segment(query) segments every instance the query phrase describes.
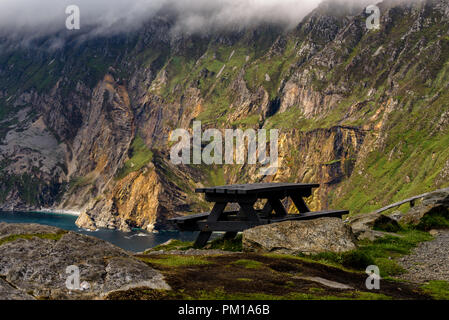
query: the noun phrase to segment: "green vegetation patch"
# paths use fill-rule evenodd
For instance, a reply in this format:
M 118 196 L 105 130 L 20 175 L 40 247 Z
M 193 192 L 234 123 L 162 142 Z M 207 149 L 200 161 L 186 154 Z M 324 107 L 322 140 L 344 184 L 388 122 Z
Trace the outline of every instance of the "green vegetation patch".
M 191 296 L 184 296 L 183 299 L 206 300 L 391 300 L 392 298 L 384 294 L 364 292 L 357 291 L 349 293 L 344 293 L 332 295 L 327 295 L 322 292 L 307 293 L 293 292 L 283 295 L 279 295 L 264 293 L 231 293 L 227 292 L 222 288 L 218 288 L 213 291 L 200 290 Z
M 94 179 L 93 175 L 86 175 L 88 176 L 80 177 L 75 177 L 70 180 L 69 185 L 69 190 L 72 192 L 77 189 L 85 187 L 93 184 L 94 180 Z
M 24 173 L 20 175 L 10 174 L 0 171 L 0 203 L 5 201 L 9 193 L 13 190 L 17 190 L 21 199 L 26 203 L 32 205 L 37 206 L 43 203 L 45 194 L 46 193 L 52 196 L 56 197 L 60 190 L 55 183 L 51 184 L 29 173 Z
M 211 264 L 211 262 L 206 260 L 204 257 L 194 256 L 170 255 L 159 255 L 161 256 L 148 257 L 144 257 L 140 256 L 139 259 L 147 263 L 159 265 L 166 267 L 179 267 L 199 265 L 204 265 Z
M 431 240 L 433 238 L 426 232 L 415 230 L 405 230 L 398 233 L 402 237 L 390 236 L 386 236 L 380 239 L 374 241 L 364 240 L 359 243 L 359 248 L 355 250 L 343 253 L 323 253 L 307 257 L 317 262 L 363 271 L 370 265 L 376 265 L 379 267 L 381 276 L 384 277 L 397 275 L 406 271 L 396 263 L 395 258 L 405 255 L 410 254 L 412 248 L 416 247 L 418 243 Z
M 129 151 L 129 160 L 125 162 L 124 166 L 120 169 L 118 171 L 117 175 L 117 179 L 122 179 L 132 172 L 138 171 L 139 170 L 153 159 L 153 153 L 147 146 L 142 138 L 137 134 L 131 145 Z
M 224 185 L 226 181 L 224 175 L 223 167 L 219 166 L 218 166 L 212 170 L 208 171 L 210 184 L 216 186 Z
M 351 300 L 392 300 L 392 297 L 388 296 L 384 294 L 370 292 L 358 291 L 354 291 L 356 292 L 346 293 L 342 294 L 341 296 Z
M 252 279 L 246 278 L 238 278 L 235 280 L 239 281 L 248 282 L 254 281 Z
M 423 290 L 434 298 L 438 300 L 449 300 L 449 282 L 447 281 L 431 281 L 421 287 Z
M 342 267 L 358 270 L 364 270 L 368 266 L 374 264 L 374 260 L 371 256 L 364 252 L 360 250 L 354 250 L 349 252 L 339 253 L 329 252 L 325 252 L 309 256 L 308 257 L 315 261 L 328 265 L 333 266 L 344 266 Z M 303 256 L 301 257 L 307 258 L 307 256 Z
M 347 268 L 341 263 L 341 259 L 338 254 L 330 253 L 323 253 L 315 255 L 308 255 L 300 254 L 296 256 L 283 254 L 273 253 L 264 253 L 263 256 L 271 258 L 285 259 L 298 260 L 309 263 L 318 263 L 325 266 L 339 269 L 346 272 L 355 273 L 360 273 L 352 268 Z
M 232 264 L 234 265 L 241 266 L 248 269 L 255 269 L 260 268 L 264 266 L 264 264 L 258 261 L 246 259 L 239 259 L 241 260 L 234 261 Z
M 108 294 L 105 298 L 107 300 L 125 300 L 129 301 L 130 300 L 159 300 L 168 299 L 171 293 L 169 291 L 163 290 L 152 289 L 144 288 L 133 288 L 133 289 L 122 291 L 115 291 Z
M 67 233 L 67 231 L 60 231 L 56 233 L 36 234 L 17 234 L 8 236 L 0 239 L 0 246 L 6 243 L 12 242 L 17 240 L 20 239 L 30 240 L 34 238 L 46 239 L 51 240 L 58 241 L 63 235 Z
M 320 277 L 348 285 L 357 289 L 367 276 L 364 272 L 352 271 L 348 272 L 337 268 L 328 267 L 310 260 L 306 262 L 304 258 L 292 256 L 282 255 L 240 253 L 231 255 L 197 256 L 136 256 L 160 270 L 173 290 L 167 291 L 153 291 L 148 288 L 137 288 L 119 292 L 109 299 L 130 299 L 137 300 L 141 299 L 196 300 L 220 300 L 224 299 L 235 300 L 257 299 L 268 300 L 363 300 L 396 299 L 416 299 L 429 298 L 429 295 L 414 285 L 385 279 L 380 291 L 372 292 L 361 289 L 338 290 L 310 281 L 305 281 L 297 275 Z M 214 265 L 203 265 L 207 260 Z
M 241 129 L 249 127 L 253 127 L 259 124 L 260 116 L 261 115 L 255 114 L 254 115 L 250 115 L 244 118 L 234 121 L 232 124 L 233 127 L 237 127 Z
M 439 206 L 434 208 L 429 212 L 421 218 L 420 223 L 415 227 L 418 229 L 427 231 L 436 228 L 449 228 L 449 210 L 443 206 Z

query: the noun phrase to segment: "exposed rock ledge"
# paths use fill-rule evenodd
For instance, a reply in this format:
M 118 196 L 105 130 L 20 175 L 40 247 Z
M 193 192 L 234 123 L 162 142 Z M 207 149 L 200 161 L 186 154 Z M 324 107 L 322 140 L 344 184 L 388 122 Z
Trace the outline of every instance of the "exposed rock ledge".
M 96 238 L 62 230 L 54 227 L 31 224 L 12 224 L 0 223 L 0 299 L 37 299 L 41 298 L 52 299 L 102 299 L 110 293 L 115 291 L 138 287 L 146 287 L 154 289 L 171 289 L 161 274 L 127 252 L 111 244 Z M 73 265 L 78 266 L 80 273 L 80 283 L 85 282 L 86 290 L 69 290 L 66 286 L 66 280 L 71 274 L 66 274 L 66 268 Z

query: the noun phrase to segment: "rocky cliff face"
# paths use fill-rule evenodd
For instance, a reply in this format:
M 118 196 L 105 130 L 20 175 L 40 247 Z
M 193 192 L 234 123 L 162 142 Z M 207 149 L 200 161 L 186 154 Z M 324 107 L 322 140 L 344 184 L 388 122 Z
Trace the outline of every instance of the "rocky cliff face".
M 79 225 L 90 228 L 103 227 L 127 229 L 134 227 L 151 228 L 164 225 L 166 217 L 209 208 L 192 190 L 199 185 L 258 181 L 317 182 L 323 185 L 309 201 L 313 208 L 344 207 L 354 211 L 368 211 L 387 202 L 449 185 L 448 175 L 449 141 L 447 101 L 449 42 L 449 1 L 385 1 L 380 3 L 381 21 L 379 30 L 367 30 L 362 6 L 351 6 L 333 2 L 322 4 L 292 31 L 272 25 L 259 26 L 248 30 L 171 38 L 169 19 L 155 19 L 136 33 L 86 41 L 80 45 L 72 38 L 63 49 L 50 51 L 45 48 L 45 38 L 39 45 L 18 49 L 3 43 L 0 58 L 0 208 L 9 210 L 46 207 L 80 211 Z M 169 133 L 176 128 L 191 129 L 192 120 L 201 120 L 204 128 L 280 128 L 279 154 L 280 166 L 275 176 L 259 177 L 257 167 L 249 165 L 205 166 L 175 166 L 169 162 Z

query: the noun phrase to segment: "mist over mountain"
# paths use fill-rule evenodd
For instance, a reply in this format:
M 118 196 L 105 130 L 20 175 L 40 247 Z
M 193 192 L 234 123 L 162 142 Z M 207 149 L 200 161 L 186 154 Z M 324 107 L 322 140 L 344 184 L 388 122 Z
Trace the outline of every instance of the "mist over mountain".
M 37 35 L 54 34 L 64 29 L 66 17 L 65 10 L 68 5 L 77 5 L 80 9 L 82 27 L 91 29 L 92 34 L 108 34 L 133 30 L 140 27 L 146 22 L 155 16 L 169 14 L 177 19 L 173 31 L 187 33 L 233 27 L 243 28 L 248 26 L 266 22 L 271 23 L 279 23 L 286 26 L 294 26 L 319 3 L 319 0 L 221 0 L 217 1 L 199 0 L 135 0 L 131 1 L 109 0 L 80 0 L 75 3 L 69 0 L 48 0 L 38 1 L 16 0 L 5 0 L 0 3 L 0 29 L 10 36 L 17 35 Z
M 230 183 L 274 182 L 314 182 L 322 185 L 308 201 L 312 209 L 343 208 L 356 212 L 366 212 L 394 201 L 449 185 L 449 114 L 448 110 L 449 0 L 384 1 L 377 4 L 380 9 L 380 29 L 367 29 L 365 5 L 359 1 L 304 2 L 302 6 L 293 1 L 196 1 L 130 2 L 125 5 L 115 1 L 89 3 L 80 1 L 81 29 L 73 32 L 65 29 L 65 1 L 58 7 L 40 7 L 33 2 L 8 0 L 1 3 L 3 41 L 13 46 L 0 52 L 0 209 L 11 210 L 48 208 L 81 212 L 78 225 L 88 228 L 106 227 L 127 230 L 132 227 L 151 228 L 165 225 L 167 218 L 209 209 L 202 198 L 193 192 L 197 186 Z M 279 148 L 280 166 L 275 176 L 261 177 L 257 166 L 245 165 L 213 166 L 175 166 L 169 160 L 170 148 L 169 133 L 178 128 L 190 129 L 193 121 L 201 121 L 204 128 L 280 129 Z

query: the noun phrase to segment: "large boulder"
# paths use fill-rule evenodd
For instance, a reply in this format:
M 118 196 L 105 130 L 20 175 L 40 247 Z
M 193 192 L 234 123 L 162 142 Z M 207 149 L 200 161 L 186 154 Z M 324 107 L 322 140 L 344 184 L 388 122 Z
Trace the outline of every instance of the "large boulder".
M 429 230 L 435 227 L 449 227 L 449 188 L 445 188 L 431 193 L 424 198 L 421 204 L 411 209 L 399 218 L 400 223 L 411 225 L 425 230 Z
M 323 252 L 334 252 L 339 253 L 356 249 L 355 239 L 350 227 L 344 224 L 340 218 L 321 218 L 317 219 L 304 221 L 287 221 L 279 223 L 264 225 L 243 231 L 243 250 L 247 252 L 273 252 L 287 254 L 296 254 L 300 253 L 307 254 L 315 254 Z
M 102 299 L 112 292 L 138 287 L 145 287 L 153 289 L 170 289 L 160 272 L 155 270 L 126 251 L 111 244 L 96 238 L 62 230 L 57 228 L 32 224 L 12 224 L 0 223 L 0 300 L 7 299 L 29 299 L 38 298 L 61 299 Z M 70 275 L 74 275 L 73 270 L 66 271 L 69 266 L 75 266 L 79 269 L 80 288 L 70 289 L 65 285 Z

